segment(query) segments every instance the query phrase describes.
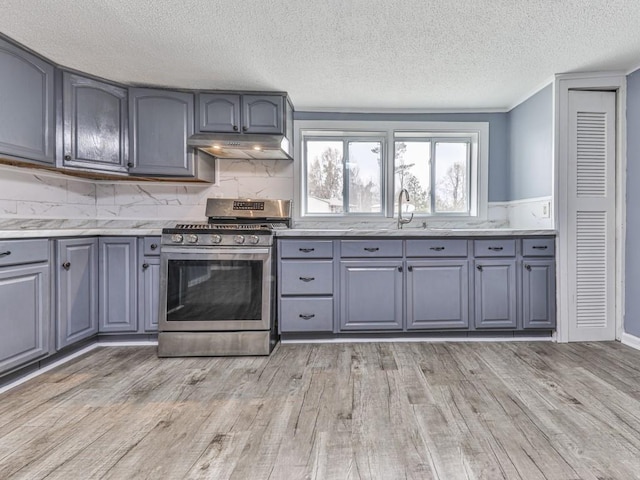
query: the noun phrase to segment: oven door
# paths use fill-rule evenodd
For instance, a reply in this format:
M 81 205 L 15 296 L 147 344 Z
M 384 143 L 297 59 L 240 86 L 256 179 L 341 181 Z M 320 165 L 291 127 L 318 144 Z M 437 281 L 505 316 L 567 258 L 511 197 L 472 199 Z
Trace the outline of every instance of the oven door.
M 218 331 L 269 330 L 271 326 L 271 305 L 274 288 L 272 274 L 272 254 L 270 248 L 231 247 L 199 248 L 162 248 L 161 255 L 161 282 L 159 324 L 159 331 Z

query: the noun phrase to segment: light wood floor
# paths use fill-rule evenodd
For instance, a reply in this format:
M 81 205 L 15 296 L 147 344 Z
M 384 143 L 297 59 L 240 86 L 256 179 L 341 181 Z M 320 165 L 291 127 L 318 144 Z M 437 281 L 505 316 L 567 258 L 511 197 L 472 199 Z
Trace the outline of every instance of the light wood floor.
M 157 359 L 154 347 L 103 347 L 0 395 L 0 479 L 238 479 L 242 480 L 349 479 L 592 479 L 640 479 L 640 353 L 617 343 L 559 344 L 541 343 L 412 343 L 280 345 L 270 357 Z

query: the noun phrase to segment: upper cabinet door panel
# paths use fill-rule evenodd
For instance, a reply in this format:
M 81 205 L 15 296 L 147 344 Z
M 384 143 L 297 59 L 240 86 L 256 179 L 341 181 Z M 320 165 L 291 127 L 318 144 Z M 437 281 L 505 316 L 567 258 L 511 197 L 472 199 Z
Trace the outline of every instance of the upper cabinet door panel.
M 51 164 L 55 162 L 54 148 L 55 130 L 54 101 L 54 67 L 37 57 L 7 42 L 0 40 L 0 152 L 9 155 Z
M 239 132 L 240 128 L 240 95 L 226 94 L 209 94 L 203 93 L 198 96 L 198 130 L 202 132 L 217 132 L 232 133 Z
M 128 159 L 127 120 L 127 93 L 125 89 L 65 72 L 63 78 L 64 132 L 64 165 L 113 171 L 126 171 Z
M 179 176 L 194 176 L 193 152 L 187 145 L 187 138 L 194 133 L 194 95 L 189 93 L 140 88 L 132 88 L 130 92 L 129 102 L 131 127 L 130 134 L 131 157 L 133 166 L 129 171 L 136 174 Z
M 246 133 L 256 133 L 279 134 L 283 133 L 283 113 L 284 111 L 283 104 L 285 97 L 276 95 L 242 95 L 242 101 L 243 123 L 242 131 Z

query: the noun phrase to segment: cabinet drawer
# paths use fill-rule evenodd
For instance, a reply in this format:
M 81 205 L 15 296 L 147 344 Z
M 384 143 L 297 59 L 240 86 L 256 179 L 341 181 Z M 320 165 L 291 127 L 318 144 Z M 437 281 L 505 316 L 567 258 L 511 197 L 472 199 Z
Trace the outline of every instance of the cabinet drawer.
M 426 240 L 406 240 L 406 253 L 407 257 L 467 257 L 468 253 L 467 244 L 467 240 L 459 239 L 430 239 Z
M 153 256 L 160 255 L 160 237 L 144 237 L 143 241 L 144 245 L 144 256 Z
M 0 241 L 0 266 L 4 266 L 20 264 L 43 262 L 49 260 L 49 244 L 47 239 L 33 239 L 29 240 L 16 240 Z
M 333 298 L 297 298 L 282 298 L 280 303 L 281 309 L 279 317 L 280 327 L 280 332 L 304 332 L 308 331 L 329 332 L 333 330 Z
M 333 292 L 333 261 L 285 261 L 281 262 L 281 295 L 331 295 Z
M 280 246 L 281 258 L 333 258 L 333 242 L 329 240 L 325 241 L 295 240 L 280 241 Z
M 476 257 L 508 257 L 515 256 L 515 239 L 498 239 L 492 240 L 486 239 L 488 240 L 474 240 L 474 253 Z
M 374 257 L 402 257 L 402 240 L 343 240 L 341 243 L 341 257 L 365 258 Z
M 532 256 L 540 257 L 545 256 L 555 256 L 555 238 L 543 238 L 537 239 L 531 238 L 531 239 L 522 239 L 522 255 L 527 257 Z

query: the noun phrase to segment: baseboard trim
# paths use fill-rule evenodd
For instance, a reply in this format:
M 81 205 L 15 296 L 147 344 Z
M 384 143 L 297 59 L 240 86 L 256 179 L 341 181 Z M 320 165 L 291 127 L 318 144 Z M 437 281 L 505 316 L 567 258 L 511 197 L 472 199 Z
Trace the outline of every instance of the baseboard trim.
M 279 343 L 286 344 L 313 343 L 388 343 L 392 342 L 399 343 L 406 343 L 410 342 L 419 343 L 443 343 L 448 342 L 452 343 L 457 342 L 471 343 L 484 342 L 555 342 L 556 340 L 551 336 L 538 337 L 534 336 L 532 337 L 425 337 L 421 338 L 417 337 L 382 337 L 378 338 L 356 337 L 349 337 L 314 339 L 281 339 Z
M 623 332 L 621 336 L 621 343 L 628 346 L 638 350 L 640 350 L 640 337 L 635 336 L 631 334 L 624 332 Z

